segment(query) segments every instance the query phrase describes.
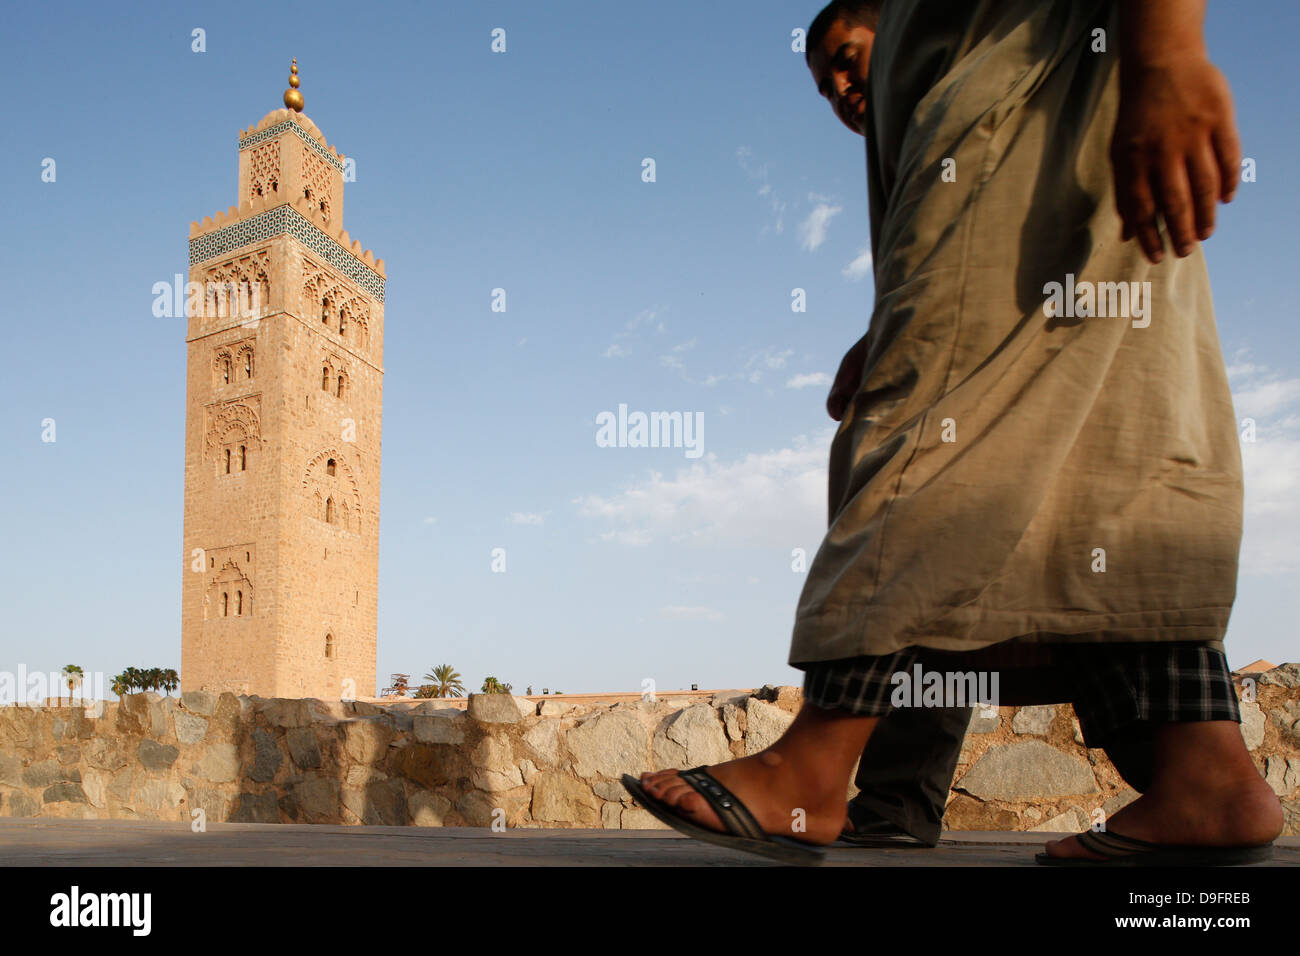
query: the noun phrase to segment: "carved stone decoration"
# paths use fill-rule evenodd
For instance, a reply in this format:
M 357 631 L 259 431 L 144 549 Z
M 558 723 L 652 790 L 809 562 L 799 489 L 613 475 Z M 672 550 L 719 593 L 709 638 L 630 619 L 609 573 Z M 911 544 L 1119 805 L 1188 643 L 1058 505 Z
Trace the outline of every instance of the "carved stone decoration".
M 352 468 L 345 457 L 333 446 L 317 453 L 307 464 L 301 484 L 302 489 L 312 502 L 311 516 L 322 522 L 326 520 L 326 502 L 332 502 L 331 524 L 351 534 L 361 534 L 362 514 L 359 486 Z M 334 464 L 334 474 L 328 473 L 331 460 Z
M 349 282 L 330 273 L 310 258 L 303 257 L 300 312 L 312 325 L 340 335 L 344 340 L 353 344 L 361 351 L 368 349 L 371 314 L 369 300 Z
M 271 261 L 269 249 L 260 249 L 207 267 L 203 273 L 205 318 L 241 315 L 245 310 L 260 311 L 269 305 Z
M 250 152 L 250 175 L 249 180 L 250 192 L 246 198 L 249 202 L 258 197 L 267 198 L 279 196 L 280 162 L 279 141 L 275 140 L 255 148 Z
M 313 154 L 304 154 L 302 158 L 302 178 L 305 184 L 305 198 L 309 199 L 313 207 L 321 212 L 328 220 L 334 208 L 333 183 L 333 172 L 327 164 Z
M 211 452 L 232 442 L 244 440 L 255 449 L 261 443 L 259 414 L 248 399 L 239 399 L 210 407 L 208 425 L 206 436 L 206 446 Z M 249 396 L 251 400 L 261 396 Z
M 203 606 L 204 618 L 209 619 L 222 617 L 221 596 L 223 592 L 227 595 L 226 617 L 247 617 L 253 614 L 253 587 L 250 579 L 233 559 L 227 559 L 216 573 L 212 575 L 204 594 Z

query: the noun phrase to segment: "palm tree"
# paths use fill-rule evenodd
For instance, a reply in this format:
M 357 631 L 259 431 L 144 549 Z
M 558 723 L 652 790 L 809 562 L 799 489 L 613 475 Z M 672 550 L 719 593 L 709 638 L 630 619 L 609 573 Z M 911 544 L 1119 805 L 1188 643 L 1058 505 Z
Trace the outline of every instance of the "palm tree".
M 168 696 L 173 691 L 177 690 L 180 682 L 178 672 L 174 669 L 169 668 L 162 671 L 162 677 L 160 685 Z
M 422 678 L 432 683 L 434 687 L 434 692 L 432 696 L 439 698 L 458 698 L 464 696 L 465 690 L 461 677 L 450 664 L 438 665 Z
M 126 683 L 127 694 L 143 689 L 144 679 L 144 674 L 140 669 L 133 667 L 126 667 L 123 672 Z
M 77 687 L 81 684 L 84 674 L 83 669 L 76 665 L 69 664 L 62 669 L 62 675 L 64 682 L 69 687 L 70 699 L 71 703 L 73 693 Z
M 482 693 L 510 693 L 512 689 L 512 685 L 503 683 L 493 676 L 488 676 L 484 681 L 481 690 Z
M 113 693 L 120 698 L 126 695 L 129 691 L 128 677 L 124 670 L 124 672 L 114 676 L 111 680 L 110 688 Z

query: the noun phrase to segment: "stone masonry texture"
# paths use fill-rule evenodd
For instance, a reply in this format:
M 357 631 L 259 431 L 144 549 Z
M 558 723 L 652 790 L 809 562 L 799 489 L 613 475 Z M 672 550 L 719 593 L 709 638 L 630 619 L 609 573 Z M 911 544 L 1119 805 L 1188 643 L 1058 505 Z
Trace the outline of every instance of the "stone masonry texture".
M 191 821 L 201 815 L 208 822 L 303 823 L 459 826 L 652 828 L 660 825 L 630 800 L 618 781 L 622 772 L 689 766 L 742 756 L 768 745 L 792 721 L 801 703 L 798 688 L 765 688 L 755 692 L 560 706 L 497 694 L 462 708 L 435 700 L 374 703 L 238 696 L 231 692 L 187 691 L 177 698 L 141 693 L 91 707 L 0 707 L 0 816 Z M 971 721 L 943 823 L 948 830 L 1079 830 L 1137 798 L 1101 751 L 1084 748 L 1069 705 L 1046 708 L 1001 708 L 997 715 Z M 1262 675 L 1251 700 L 1243 700 L 1243 737 L 1259 771 L 1283 800 L 1287 835 L 1300 835 L 1300 665 L 1288 664 Z

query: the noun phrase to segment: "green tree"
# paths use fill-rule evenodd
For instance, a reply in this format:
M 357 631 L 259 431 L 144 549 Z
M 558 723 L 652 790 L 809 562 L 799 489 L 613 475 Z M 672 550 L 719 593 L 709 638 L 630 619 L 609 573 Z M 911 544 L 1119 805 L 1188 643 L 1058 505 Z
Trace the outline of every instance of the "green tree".
M 433 693 L 428 696 L 439 698 L 457 698 L 465 696 L 465 689 L 461 677 L 451 665 L 444 664 L 437 666 L 424 676 L 423 680 L 431 682 L 434 689 Z
M 513 685 L 500 682 L 497 678 L 490 676 L 484 680 L 481 690 L 482 693 L 510 693 Z
M 161 687 L 169 697 L 171 692 L 178 689 L 180 682 L 178 672 L 174 669 L 169 668 L 162 671 Z

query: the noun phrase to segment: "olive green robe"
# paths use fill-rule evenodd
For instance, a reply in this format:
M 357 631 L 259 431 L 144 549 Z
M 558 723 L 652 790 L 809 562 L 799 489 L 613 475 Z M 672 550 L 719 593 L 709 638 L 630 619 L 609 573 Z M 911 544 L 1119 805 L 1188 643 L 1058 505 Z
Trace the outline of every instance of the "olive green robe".
M 1203 251 L 1149 265 L 1135 240 L 1121 243 L 1108 150 L 1118 104 L 1117 6 L 1103 0 L 974 0 L 970 3 L 886 0 L 870 63 L 868 97 L 868 179 L 876 293 L 863 380 L 834 437 L 830 455 L 829 530 L 811 566 L 797 609 L 790 664 L 890 653 L 908 645 L 963 652 L 1005 641 L 1221 641 L 1235 595 L 1243 496 L 1240 448 Z

